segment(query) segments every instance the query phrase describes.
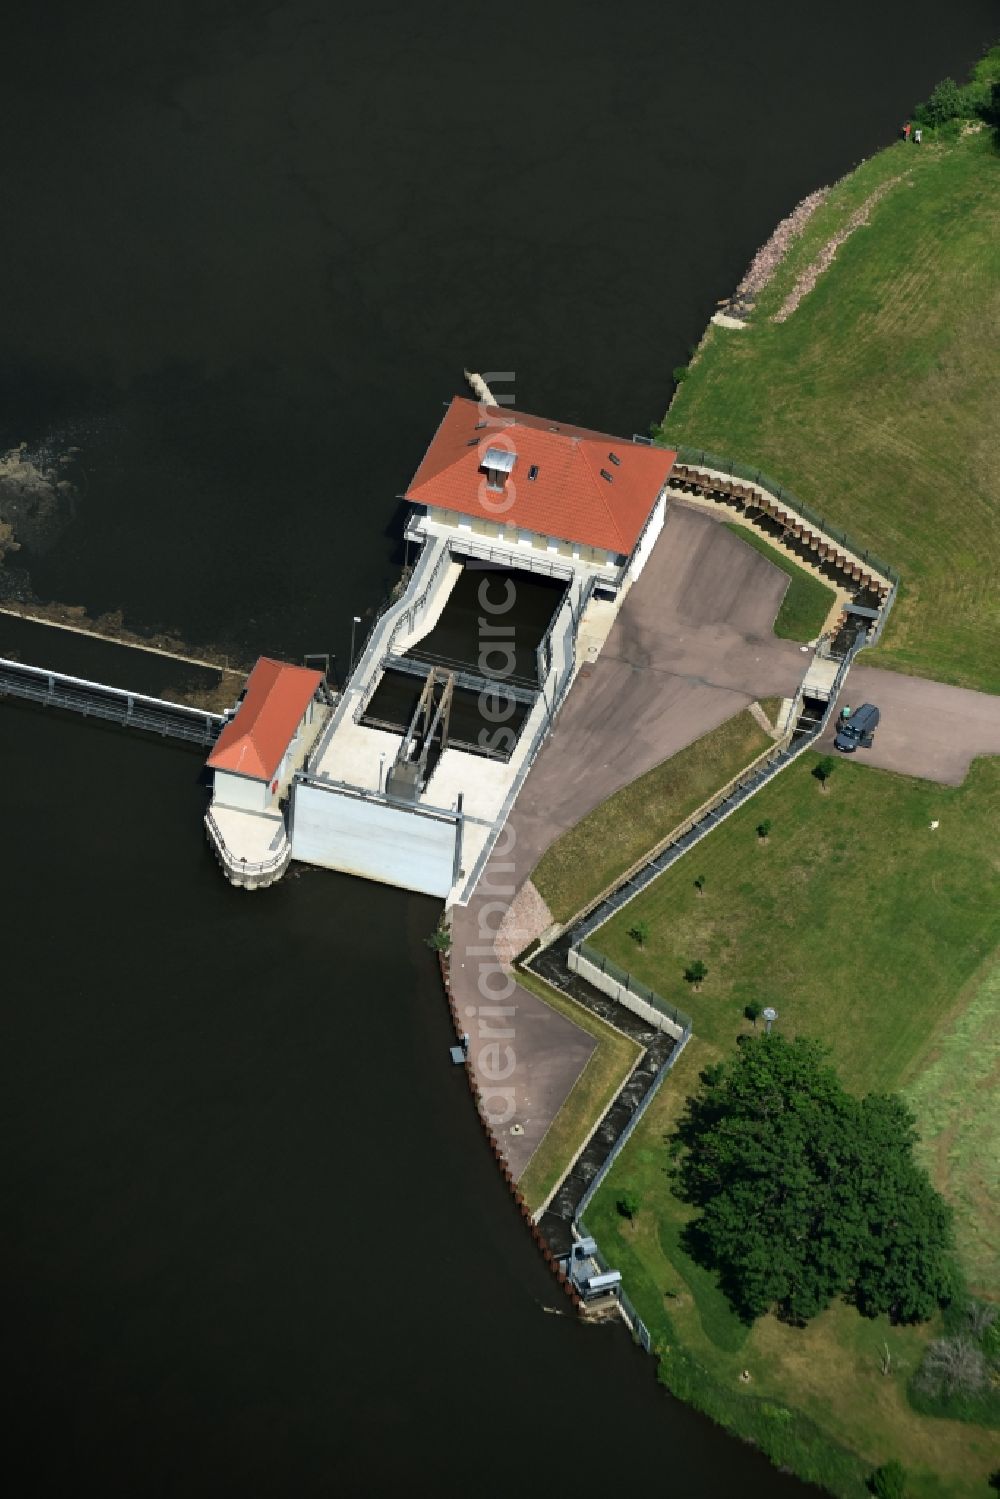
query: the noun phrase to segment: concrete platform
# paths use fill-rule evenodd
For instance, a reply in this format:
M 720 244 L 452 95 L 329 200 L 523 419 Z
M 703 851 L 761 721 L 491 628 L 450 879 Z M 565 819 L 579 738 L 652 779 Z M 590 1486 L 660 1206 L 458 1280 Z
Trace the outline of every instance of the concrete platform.
M 871 750 L 858 750 L 851 758 L 864 764 L 953 785 L 962 783 L 974 758 L 988 754 L 1000 754 L 1000 697 L 880 669 L 858 665 L 851 669 L 837 708 L 846 702 L 855 707 L 870 701 L 880 708 L 881 718 Z M 832 750 L 835 727 L 830 728 L 819 745 L 825 751 Z

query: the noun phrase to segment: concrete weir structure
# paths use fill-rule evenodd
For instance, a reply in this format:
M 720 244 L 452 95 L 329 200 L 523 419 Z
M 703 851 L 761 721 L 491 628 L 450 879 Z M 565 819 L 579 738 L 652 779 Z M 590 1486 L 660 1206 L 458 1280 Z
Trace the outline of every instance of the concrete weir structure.
M 271 742 L 286 729 L 298 735 L 276 783 L 270 753 L 258 794 L 229 784 L 233 771 L 212 753 L 216 784 L 206 826 L 228 878 L 249 888 L 273 882 L 293 859 L 435 895 L 451 905 L 467 903 L 520 788 L 581 665 L 595 661 L 626 595 L 639 576 L 664 525 L 667 482 L 676 456 L 669 450 L 458 397 L 452 400 L 407 491 L 406 540 L 421 548 L 404 592 L 380 617 L 337 702 L 319 715 L 306 704 L 325 695 L 320 680 L 283 715 L 257 692 L 248 711 L 255 674 L 227 732 L 236 740 L 242 723 Z M 385 688 L 412 681 L 415 706 L 405 722 L 386 723 L 372 707 L 394 696 Z M 519 588 L 534 604 L 530 620 L 518 604 Z M 460 615 L 465 638 L 450 625 L 451 615 Z M 313 717 L 290 722 L 295 705 Z M 538 603 L 543 579 L 552 593 Z

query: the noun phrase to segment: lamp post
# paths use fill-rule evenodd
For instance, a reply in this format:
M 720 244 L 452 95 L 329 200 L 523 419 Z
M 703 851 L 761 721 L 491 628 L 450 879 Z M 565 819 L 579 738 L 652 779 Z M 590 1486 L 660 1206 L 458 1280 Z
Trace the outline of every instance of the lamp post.
M 381 795 L 383 788 L 383 773 L 386 755 L 384 753 L 380 754 L 379 767 L 378 790 Z
M 356 627 L 361 621 L 361 616 L 352 616 L 352 622 L 350 660 L 348 678 L 350 678 L 353 668 L 355 648 L 355 639 Z

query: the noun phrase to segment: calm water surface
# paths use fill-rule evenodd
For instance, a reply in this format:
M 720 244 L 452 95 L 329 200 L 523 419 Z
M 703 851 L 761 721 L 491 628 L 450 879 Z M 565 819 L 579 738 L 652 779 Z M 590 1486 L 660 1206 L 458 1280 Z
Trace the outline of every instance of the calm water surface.
M 663 413 L 674 367 L 782 212 L 883 142 L 941 74 L 959 74 L 997 26 L 992 3 L 806 6 L 533 4 L 502 13 L 464 5 L 196 4 L 147 7 L 99 1 L 8 16 L 4 118 L 0 447 L 24 442 L 45 494 L 2 581 L 8 590 L 124 613 L 129 623 L 249 651 L 348 650 L 351 617 L 374 609 L 401 560 L 396 503 L 464 366 L 515 374 L 496 385 L 528 409 L 629 434 Z M 531 1493 L 625 1481 L 682 1495 L 790 1495 L 805 1491 L 657 1390 L 651 1365 L 616 1329 L 584 1330 L 564 1310 L 486 1154 L 461 1078 L 446 1065 L 447 1017 L 424 936 L 437 920 L 434 902 L 308 870 L 252 897 L 224 885 L 203 842 L 198 758 L 180 750 L 3 704 L 3 1097 L 2 1208 L 8 1459 L 20 1495 L 320 1495 L 347 1492 Z M 35 658 L 89 671 L 98 657 L 47 634 Z M 140 689 L 177 682 L 177 670 L 143 662 Z

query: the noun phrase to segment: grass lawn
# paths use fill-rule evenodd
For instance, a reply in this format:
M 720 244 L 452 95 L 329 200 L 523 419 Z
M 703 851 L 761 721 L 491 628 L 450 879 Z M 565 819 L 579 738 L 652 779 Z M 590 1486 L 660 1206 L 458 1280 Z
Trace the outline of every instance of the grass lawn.
M 981 1493 L 1000 1459 L 995 1431 L 920 1416 L 909 1406 L 904 1387 L 935 1327 L 892 1328 L 838 1304 L 801 1331 L 766 1317 L 749 1330 L 735 1318 L 709 1275 L 683 1255 L 678 1236 L 689 1210 L 670 1195 L 663 1141 L 703 1066 L 731 1050 L 750 998 L 775 1004 L 784 1033 L 804 1032 L 826 1040 L 845 1083 L 853 1090 L 900 1089 L 919 1116 L 925 1159 L 939 1188 L 955 1203 L 960 1257 L 974 1286 L 1000 1290 L 1000 1197 L 996 1185 L 998 1047 L 995 1018 L 1000 986 L 991 960 L 1000 937 L 995 829 L 1000 821 L 1000 759 L 976 760 L 963 786 L 948 789 L 841 761 L 824 794 L 810 772 L 818 756 L 801 758 L 716 830 L 692 859 L 681 860 L 590 940 L 694 1017 L 694 1038 L 599 1193 L 587 1221 L 666 1354 L 660 1367 L 670 1386 L 802 1473 L 824 1474 L 837 1493 L 862 1495 L 862 1478 L 874 1464 L 897 1456 L 911 1472 L 914 1499 Z M 618 1217 L 614 1202 L 623 1190 L 633 1190 L 646 1204 L 633 1227 Z M 686 963 L 699 956 L 710 969 L 701 993 L 692 993 L 681 977 Z M 627 935 L 629 925 L 642 917 L 652 934 L 641 951 Z M 885 1378 L 878 1367 L 883 1342 L 889 1343 L 895 1373 Z M 766 816 L 773 822 L 769 841 L 761 845 L 754 826 Z M 698 896 L 692 879 L 704 873 L 706 894 Z
M 531 877 L 556 920 L 566 922 L 589 900 L 618 877 L 772 742 L 749 713 L 743 711 L 609 798 L 549 847 Z
M 773 546 L 764 538 L 746 527 L 733 523 L 726 523 L 728 529 L 756 551 L 762 554 L 789 577 L 789 584 L 774 623 L 773 630 L 775 635 L 801 643 L 809 642 L 819 636 L 836 597 L 834 590 L 797 564 L 779 549 Z
M 629 1295 L 649 1327 L 661 1359 L 661 1376 L 670 1388 L 734 1430 L 757 1441 L 771 1458 L 841 1495 L 862 1499 L 868 1492 L 865 1481 L 874 1466 L 896 1456 L 909 1471 L 908 1499 L 973 1499 L 987 1492 L 986 1480 L 1000 1460 L 996 1433 L 968 1424 L 920 1417 L 907 1402 L 906 1385 L 936 1327 L 895 1328 L 884 1318 L 867 1320 L 845 1305 L 836 1304 L 803 1329 L 790 1328 L 767 1316 L 749 1328 L 735 1317 L 711 1276 L 682 1252 L 678 1238 L 690 1211 L 669 1194 L 664 1142 L 702 1068 L 721 1051 L 694 1037 L 624 1150 L 588 1213 L 587 1225 L 611 1263 L 622 1271 Z M 615 1204 L 622 1191 L 633 1191 L 646 1205 L 631 1224 L 619 1216 Z M 892 1375 L 883 1377 L 880 1365 L 886 1342 L 892 1357 Z
M 598 1046 L 534 1152 L 518 1184 L 532 1212 L 541 1206 L 568 1168 L 571 1160 L 604 1112 L 632 1069 L 641 1049 L 634 1042 L 533 974 L 518 970 L 518 981 L 589 1034 L 597 1038 Z
M 909 1081 L 956 1008 L 956 997 L 1000 942 L 1000 910 L 996 885 L 997 829 L 1000 824 L 1000 758 L 976 760 L 962 787 L 944 787 L 839 759 L 825 794 L 810 771 L 821 757 L 808 752 L 720 825 L 688 858 L 682 859 L 589 938 L 591 943 L 692 1016 L 696 1036 L 726 1048 L 743 1025 L 742 1010 L 751 999 L 774 1004 L 784 1033 L 805 1032 L 830 1042 L 845 1082 L 853 1091 L 897 1086 Z M 710 970 L 700 993 L 682 979 L 686 964 L 699 957 Z M 648 922 L 651 935 L 640 950 L 627 930 L 640 917 Z M 773 823 L 768 842 L 761 844 L 754 827 L 766 817 Z M 707 877 L 701 897 L 692 882 L 699 873 Z
M 1000 691 L 1000 589 L 1000 430 L 995 399 L 1000 383 L 1000 158 L 985 131 L 951 145 L 893 146 L 867 161 L 832 191 L 761 297 L 750 326 L 739 332 L 714 326 L 678 391 L 664 424 L 665 437 L 759 466 L 900 571 L 903 583 L 881 646 L 866 661 L 994 692 Z M 876 186 L 899 178 L 785 323 L 769 322 L 801 271 Z
M 1000 1290 L 998 1263 L 1000 1235 L 1000 1093 L 1000 963 L 994 955 L 982 973 L 976 973 L 955 1005 L 955 1016 L 938 1038 L 917 1077 L 902 1091 L 920 1121 L 922 1140 L 919 1152 L 937 1184 L 956 1208 L 956 1234 L 962 1247 L 963 1262 L 973 1293 L 996 1296 Z

